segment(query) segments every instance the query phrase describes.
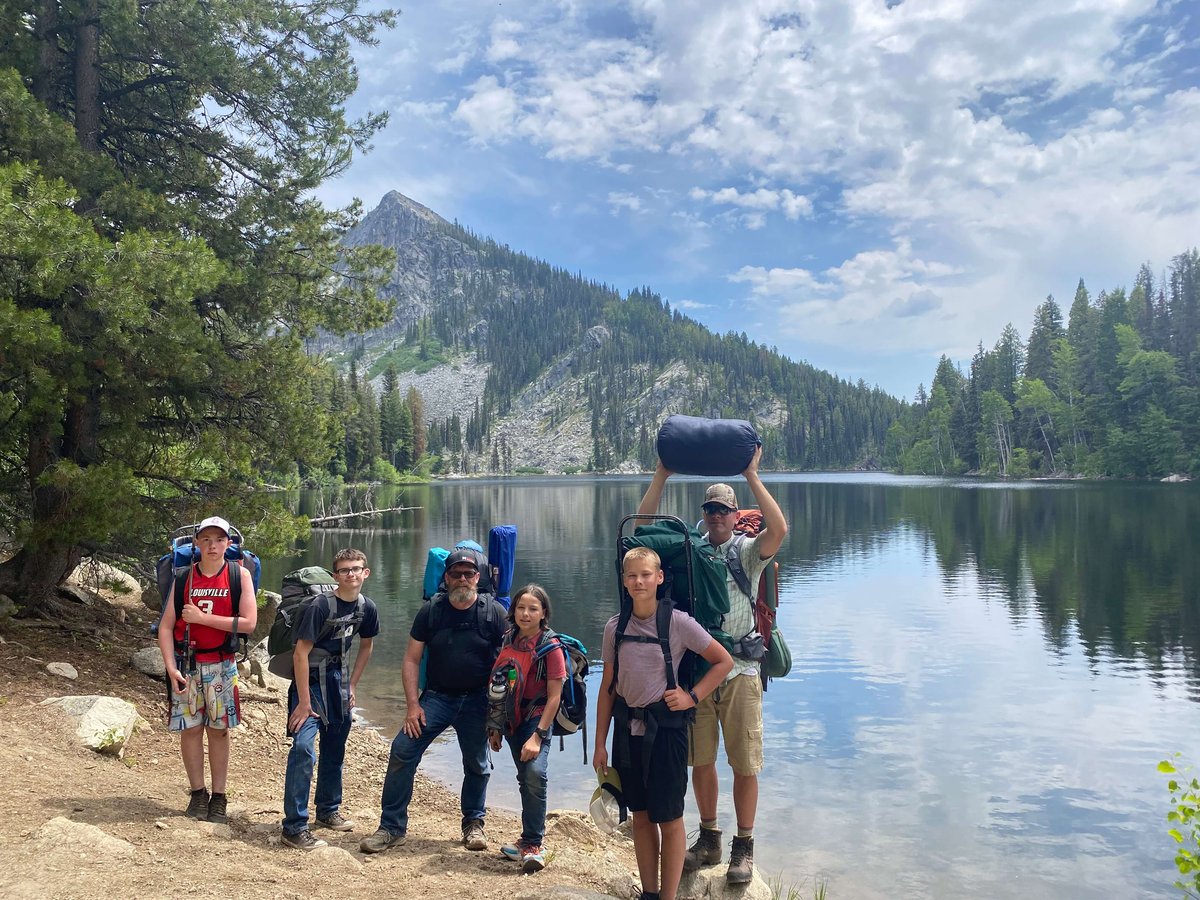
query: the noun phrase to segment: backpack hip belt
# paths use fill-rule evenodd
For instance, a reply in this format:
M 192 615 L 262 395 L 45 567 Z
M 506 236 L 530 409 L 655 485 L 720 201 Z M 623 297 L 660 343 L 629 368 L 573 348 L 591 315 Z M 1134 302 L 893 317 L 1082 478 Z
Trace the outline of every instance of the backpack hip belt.
M 614 765 L 631 766 L 633 761 L 632 756 L 630 723 L 635 720 L 643 722 L 645 726 L 642 749 L 642 759 L 643 773 L 648 772 L 654 743 L 659 729 L 679 729 L 689 727 L 694 721 L 695 716 L 694 709 L 672 711 L 662 699 L 644 707 L 630 707 L 618 693 L 614 698 L 613 715 L 617 724 L 613 743 Z

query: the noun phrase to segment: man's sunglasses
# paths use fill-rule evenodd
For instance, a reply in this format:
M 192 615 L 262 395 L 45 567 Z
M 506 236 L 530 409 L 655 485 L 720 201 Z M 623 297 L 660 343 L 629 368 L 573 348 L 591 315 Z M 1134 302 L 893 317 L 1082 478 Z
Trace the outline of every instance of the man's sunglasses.
M 705 515 L 728 515 L 735 511 L 721 504 L 713 503 L 709 503 L 702 506 L 702 510 Z
M 459 569 L 459 570 L 446 571 L 446 579 L 468 579 L 479 574 L 477 570 L 473 569 Z

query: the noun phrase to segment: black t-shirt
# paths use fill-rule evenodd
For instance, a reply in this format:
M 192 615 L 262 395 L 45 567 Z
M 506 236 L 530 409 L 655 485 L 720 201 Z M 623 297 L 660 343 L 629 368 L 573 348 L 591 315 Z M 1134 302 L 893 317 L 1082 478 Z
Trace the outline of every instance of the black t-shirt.
M 479 595 L 475 603 L 466 610 L 455 609 L 443 593 L 439 593 L 430 601 L 422 605 L 415 618 L 410 633 L 412 638 L 425 644 L 428 651 L 426 663 L 426 687 L 438 692 L 459 695 L 484 689 L 508 626 L 504 610 L 491 595 Z
M 328 596 L 337 602 L 328 605 L 322 597 L 316 598 L 303 612 L 297 626 L 297 640 L 313 641 L 315 649 L 320 649 L 339 659 L 329 661 L 326 667 L 326 684 L 319 685 L 320 667 L 310 658 L 309 677 L 311 702 L 321 705 L 330 720 L 339 720 L 348 714 L 347 704 L 338 700 L 348 694 L 348 685 L 342 686 L 342 672 L 341 655 L 349 650 L 339 636 L 342 629 L 335 629 L 333 634 L 320 641 L 316 640 L 329 618 L 350 616 L 354 611 L 356 602 L 343 601 L 331 592 Z M 355 635 L 360 638 L 374 638 L 380 632 L 377 607 L 368 597 L 360 596 L 364 606 L 362 623 Z

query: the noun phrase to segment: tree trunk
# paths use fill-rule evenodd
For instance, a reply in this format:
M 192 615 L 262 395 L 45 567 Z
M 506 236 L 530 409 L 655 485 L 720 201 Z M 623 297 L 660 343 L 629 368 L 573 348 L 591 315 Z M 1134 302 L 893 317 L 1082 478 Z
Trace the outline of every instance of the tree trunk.
M 76 42 L 74 64 L 75 98 L 75 130 L 78 141 L 85 150 L 96 152 L 99 148 L 100 115 L 99 92 L 99 0 L 83 0 L 80 20 L 76 28 Z

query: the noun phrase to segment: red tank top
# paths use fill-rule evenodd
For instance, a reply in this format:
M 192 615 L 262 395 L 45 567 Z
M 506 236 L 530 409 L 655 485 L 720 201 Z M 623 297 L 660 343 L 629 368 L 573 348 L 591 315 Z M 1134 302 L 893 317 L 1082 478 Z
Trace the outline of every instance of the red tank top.
M 197 565 L 193 566 L 188 589 L 185 593 L 185 604 L 190 603 L 196 605 L 204 612 L 219 616 L 230 617 L 233 613 L 229 586 L 230 568 L 227 561 L 214 576 L 204 576 Z M 214 662 L 224 658 L 231 658 L 234 654 L 213 649 L 221 647 L 228 638 L 229 632 L 201 625 L 191 625 L 189 638 L 196 651 L 196 659 L 200 662 Z M 181 642 L 184 637 L 185 622 L 180 618 L 175 625 L 174 635 L 177 642 Z M 240 567 L 236 573 L 240 578 Z

